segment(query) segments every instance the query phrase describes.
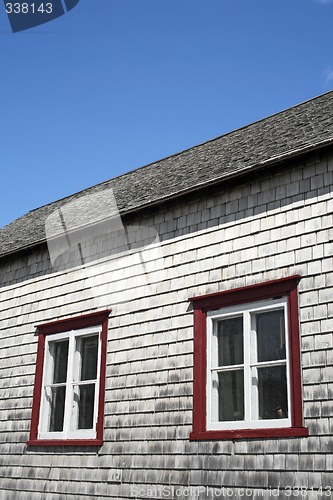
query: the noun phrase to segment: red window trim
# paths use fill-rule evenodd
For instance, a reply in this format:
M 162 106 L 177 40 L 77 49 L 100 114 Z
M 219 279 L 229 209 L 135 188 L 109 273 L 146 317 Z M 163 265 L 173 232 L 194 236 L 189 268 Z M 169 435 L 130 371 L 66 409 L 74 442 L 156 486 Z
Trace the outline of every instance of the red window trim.
M 104 415 L 105 385 L 106 371 L 107 336 L 108 330 L 108 318 L 111 310 L 103 310 L 76 317 L 60 320 L 35 326 L 39 333 L 33 397 L 30 436 L 27 444 L 30 446 L 99 446 L 103 445 Z M 66 440 L 62 439 L 47 440 L 43 439 L 38 439 L 38 433 L 42 387 L 42 383 L 44 367 L 44 355 L 46 335 L 84 328 L 98 325 L 102 325 L 101 338 L 101 364 L 98 413 L 96 428 L 96 439 L 70 439 Z
M 193 420 L 193 430 L 190 435 L 191 440 L 241 439 L 248 438 L 259 438 L 297 436 L 308 436 L 308 429 L 303 425 L 302 404 L 302 388 L 300 354 L 299 327 L 298 296 L 297 287 L 301 278 L 300 274 L 280 279 L 196 297 L 188 298 L 192 302 L 194 313 L 194 367 Z M 206 430 L 206 423 L 206 327 L 207 311 L 215 310 L 224 307 L 264 300 L 278 298 L 283 296 L 288 296 L 288 318 L 290 335 L 289 337 L 291 381 L 292 426 L 285 428 L 269 428 L 226 430 Z

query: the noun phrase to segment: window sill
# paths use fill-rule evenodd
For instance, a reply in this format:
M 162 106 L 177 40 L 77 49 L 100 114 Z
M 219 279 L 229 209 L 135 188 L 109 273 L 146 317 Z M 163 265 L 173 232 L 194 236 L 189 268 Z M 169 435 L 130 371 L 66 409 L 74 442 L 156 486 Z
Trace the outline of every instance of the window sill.
M 219 430 L 207 431 L 191 432 L 190 437 L 190 441 L 199 440 L 222 440 L 227 439 L 231 440 L 236 439 L 262 438 L 287 437 L 301 437 L 308 436 L 308 428 L 304 427 L 291 427 L 289 428 L 273 428 L 228 430 Z
M 48 439 L 39 439 L 41 440 L 35 439 L 37 440 L 29 440 L 27 443 L 28 446 L 93 446 L 95 447 L 103 445 L 103 440 L 97 439 L 67 439 L 69 440 L 61 439 L 54 440 Z

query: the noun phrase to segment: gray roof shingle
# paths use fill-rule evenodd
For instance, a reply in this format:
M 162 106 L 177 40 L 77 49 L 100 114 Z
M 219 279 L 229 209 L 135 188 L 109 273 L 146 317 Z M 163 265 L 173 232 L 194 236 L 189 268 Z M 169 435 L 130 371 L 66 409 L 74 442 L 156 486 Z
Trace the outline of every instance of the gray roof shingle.
M 120 213 L 125 214 L 202 187 L 220 182 L 228 178 L 238 176 L 255 169 L 262 168 L 284 158 L 292 157 L 333 142 L 333 90 L 318 97 L 202 144 L 102 183 L 63 199 L 31 211 L 0 230 L 0 257 L 45 241 L 45 220 L 57 208 L 85 194 L 96 193 L 112 187 Z

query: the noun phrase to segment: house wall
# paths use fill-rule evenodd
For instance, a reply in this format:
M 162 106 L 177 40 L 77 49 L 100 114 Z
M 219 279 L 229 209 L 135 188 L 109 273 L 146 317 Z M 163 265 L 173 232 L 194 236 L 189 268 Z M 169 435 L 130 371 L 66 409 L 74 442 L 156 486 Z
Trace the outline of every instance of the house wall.
M 145 239 L 130 253 L 120 246 L 118 251 L 101 254 L 109 246 L 107 242 L 95 241 L 95 258 L 88 259 L 85 268 L 72 266 L 69 262 L 53 269 L 46 249 L 4 265 L 1 271 L 2 277 L 10 265 L 14 284 L 4 283 L 0 289 L 1 338 L 0 439 L 0 481 L 1 499 L 26 499 L 161 498 L 268 498 L 297 496 L 312 499 L 333 498 L 333 336 L 332 332 L 333 300 L 332 181 L 333 159 L 317 158 L 307 163 L 271 173 L 253 176 L 253 180 L 192 201 L 153 211 L 134 224 L 157 229 L 158 237 L 153 243 Z M 193 319 L 189 297 L 276 279 L 295 274 L 302 276 L 299 288 L 304 410 L 305 424 L 309 429 L 309 437 L 212 441 L 189 441 L 192 419 L 193 369 Z M 111 307 L 112 311 L 109 321 L 105 418 L 105 443 L 100 449 L 47 447 L 43 448 L 28 447 L 37 342 L 35 325 Z

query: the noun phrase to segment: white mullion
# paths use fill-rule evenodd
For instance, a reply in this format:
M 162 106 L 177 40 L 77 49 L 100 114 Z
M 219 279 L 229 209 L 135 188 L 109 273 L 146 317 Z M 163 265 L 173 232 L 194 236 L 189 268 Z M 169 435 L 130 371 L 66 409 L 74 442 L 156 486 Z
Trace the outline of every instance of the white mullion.
M 258 371 L 257 367 L 258 357 L 258 347 L 256 325 L 255 319 L 255 315 L 252 310 L 249 313 L 249 320 L 251 349 L 250 362 L 250 376 L 251 406 L 251 420 L 258 420 L 259 416 L 259 404 L 258 381 Z M 253 379 L 257 381 L 254 385 Z
M 101 347 L 102 342 L 101 333 L 99 330 L 98 335 L 98 342 L 97 363 L 97 371 L 95 383 L 95 394 L 94 407 L 93 428 L 95 430 L 97 430 L 96 427 L 98 415 L 98 410 L 99 404 L 98 406 L 99 395 L 100 379 L 101 357 Z
M 47 384 L 45 384 L 44 387 L 47 388 L 55 388 L 64 386 L 67 384 L 64 382 L 60 382 L 62 383 L 57 383 L 51 384 L 53 383 Z
M 251 350 L 251 346 L 250 342 L 251 340 L 251 336 L 250 313 L 246 310 L 243 315 L 243 339 L 244 345 L 243 349 L 244 361 L 244 421 L 250 422 L 251 418 L 251 369 L 250 364 Z
M 72 411 L 73 391 L 73 383 L 72 385 L 73 377 L 73 362 L 75 350 L 75 341 L 74 330 L 69 335 L 69 342 L 68 357 L 67 372 L 66 389 L 65 404 L 64 419 L 63 432 L 66 439 L 70 430 L 70 424 Z
M 73 368 L 72 384 L 71 384 L 73 399 L 76 393 L 77 399 L 79 399 L 80 389 L 81 384 L 82 354 L 82 346 L 81 339 L 86 335 L 82 335 L 82 329 L 76 333 L 74 340 L 74 348 L 72 364 Z M 71 422 L 73 425 L 75 420 L 75 425 L 72 426 L 71 433 L 75 432 L 79 432 L 78 428 L 79 410 L 79 402 L 75 403 L 75 409 L 74 406 L 74 399 L 73 404 L 71 416 Z
M 90 380 L 78 381 L 74 381 L 72 384 L 73 388 L 75 386 L 82 386 L 91 384 L 95 383 L 97 379 L 88 379 Z
M 290 358 L 289 339 L 290 331 L 289 333 L 288 311 L 287 302 L 285 302 L 284 307 L 285 335 L 286 357 L 286 369 L 287 387 L 287 391 L 288 413 L 288 418 L 291 425 L 292 420 L 292 416 L 291 391 L 291 387 L 290 364 Z
M 211 371 L 212 358 L 213 331 L 214 322 L 211 318 L 207 319 L 207 334 L 206 357 L 207 361 L 206 372 L 206 378 L 207 376 L 206 385 L 206 415 L 208 426 L 213 419 L 213 412 L 212 389 L 213 391 L 212 382 L 212 369 Z
M 231 365 L 219 367 L 213 367 L 212 366 L 211 371 L 218 372 L 234 371 L 237 370 L 242 369 L 244 368 L 244 364 L 234 364 L 236 365 Z
M 284 359 L 268 361 L 253 363 L 252 362 L 252 367 L 258 368 L 262 368 L 278 366 L 286 365 L 287 360 L 285 357 Z
M 47 390 L 47 386 L 49 386 L 51 382 L 52 373 L 53 373 L 54 360 L 50 353 L 50 346 L 47 337 L 46 339 L 44 357 L 44 369 L 42 385 L 42 393 L 40 413 L 40 426 L 39 433 L 43 433 L 47 432 L 50 419 L 51 411 L 51 405 L 47 401 L 47 393 L 50 398 L 50 391 Z

